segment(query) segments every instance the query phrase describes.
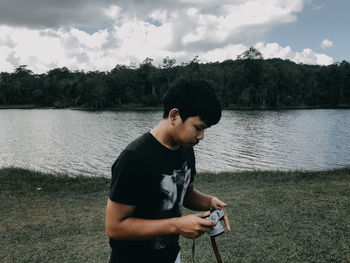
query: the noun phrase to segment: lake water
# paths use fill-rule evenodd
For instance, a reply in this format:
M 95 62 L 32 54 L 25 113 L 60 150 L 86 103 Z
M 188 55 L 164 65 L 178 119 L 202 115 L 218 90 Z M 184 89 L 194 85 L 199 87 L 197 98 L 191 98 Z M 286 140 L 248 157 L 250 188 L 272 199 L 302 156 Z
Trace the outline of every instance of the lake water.
M 350 165 L 350 110 L 281 110 L 277 111 L 223 111 L 223 115 L 219 124 L 205 131 L 205 138 L 195 148 L 198 171 L 211 171 L 215 172 L 226 171 L 259 170 L 318 170 L 335 168 Z M 93 176 L 110 176 L 110 168 L 117 156 L 128 143 L 151 128 L 158 123 L 162 115 L 162 111 L 100 111 L 54 110 L 41 109 L 31 110 L 0 110 L 0 167 L 15 166 L 50 172 L 81 174 Z

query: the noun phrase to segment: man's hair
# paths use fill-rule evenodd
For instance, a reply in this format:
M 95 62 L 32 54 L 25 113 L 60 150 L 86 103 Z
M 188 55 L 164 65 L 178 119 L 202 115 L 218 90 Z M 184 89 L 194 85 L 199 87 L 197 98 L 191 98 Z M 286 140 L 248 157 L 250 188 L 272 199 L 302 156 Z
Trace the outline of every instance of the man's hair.
M 201 80 L 191 80 L 182 78 L 176 80 L 171 84 L 169 89 L 163 98 L 163 105 L 164 107 L 163 118 L 167 118 L 171 109 L 177 108 L 183 122 L 189 117 L 198 116 L 209 127 L 218 123 L 221 117 L 221 105 L 217 98 L 213 89 L 208 82 Z

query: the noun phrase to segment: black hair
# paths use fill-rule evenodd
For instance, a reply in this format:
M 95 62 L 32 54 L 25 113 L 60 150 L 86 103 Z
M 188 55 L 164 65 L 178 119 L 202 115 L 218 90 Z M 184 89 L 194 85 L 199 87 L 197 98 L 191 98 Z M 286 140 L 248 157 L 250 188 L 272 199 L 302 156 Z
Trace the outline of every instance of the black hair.
M 218 123 L 221 117 L 221 105 L 217 98 L 213 89 L 209 83 L 203 80 L 194 80 L 181 78 L 174 81 L 163 98 L 163 108 L 164 106 L 163 118 L 167 118 L 171 109 L 178 108 L 183 123 L 188 117 L 199 116 L 202 121 L 209 127 Z

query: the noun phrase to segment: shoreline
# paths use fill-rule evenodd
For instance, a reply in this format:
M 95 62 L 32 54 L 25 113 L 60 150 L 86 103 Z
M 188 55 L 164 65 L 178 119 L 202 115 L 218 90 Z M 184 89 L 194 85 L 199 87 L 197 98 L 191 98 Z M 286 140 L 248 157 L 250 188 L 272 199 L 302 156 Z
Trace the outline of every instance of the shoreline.
M 78 107 L 40 107 L 33 105 L 0 105 L 0 110 L 19 109 L 67 109 L 72 110 L 95 111 L 133 111 L 162 110 L 162 107 L 154 107 L 132 106 L 113 107 L 107 108 L 100 108 Z M 317 106 L 307 106 L 285 107 L 223 107 L 223 110 L 232 110 L 243 111 L 247 110 L 252 111 L 256 110 L 259 111 L 263 111 L 286 110 L 291 110 L 324 109 L 350 109 L 350 105 L 338 105 L 334 106 L 328 105 L 321 105 Z
M 350 173 L 350 164 L 341 167 L 318 170 L 305 170 L 301 169 L 279 170 L 250 170 L 228 171 L 221 171 L 217 172 L 213 171 L 207 171 L 205 170 L 197 172 L 197 175 L 212 176 L 221 176 L 219 175 L 228 176 L 239 177 L 250 176 L 254 176 L 260 173 L 260 178 L 267 177 L 274 177 L 278 175 L 290 175 L 297 174 L 306 176 L 308 174 L 313 176 L 315 175 L 331 173 L 337 173 L 341 172 L 346 171 Z M 78 174 L 59 172 L 45 172 L 45 171 L 28 168 L 13 166 L 0 166 L 0 178 L 3 173 L 11 173 L 18 172 L 21 174 L 25 173 L 37 175 L 42 176 L 46 176 L 58 179 L 63 178 L 68 179 L 70 178 L 75 179 L 108 180 L 111 178 L 104 176 L 92 176 L 88 174 Z

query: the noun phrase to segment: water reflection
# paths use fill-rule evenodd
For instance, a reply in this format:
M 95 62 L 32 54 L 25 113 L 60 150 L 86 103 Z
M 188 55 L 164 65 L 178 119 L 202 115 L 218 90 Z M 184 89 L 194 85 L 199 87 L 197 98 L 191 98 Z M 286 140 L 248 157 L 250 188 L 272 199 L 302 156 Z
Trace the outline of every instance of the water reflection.
M 284 111 L 224 111 L 222 119 L 218 125 L 212 127 L 205 132 L 205 139 L 195 148 L 197 159 L 197 171 L 221 171 L 252 170 L 261 169 L 284 170 L 295 169 L 314 170 L 334 168 L 350 164 L 350 110 L 288 110 Z M 121 150 L 132 140 L 156 125 L 163 115 L 160 111 L 107 111 L 101 112 L 62 110 L 0 110 L 0 166 L 16 166 L 32 168 L 44 171 L 109 176 L 112 163 Z

